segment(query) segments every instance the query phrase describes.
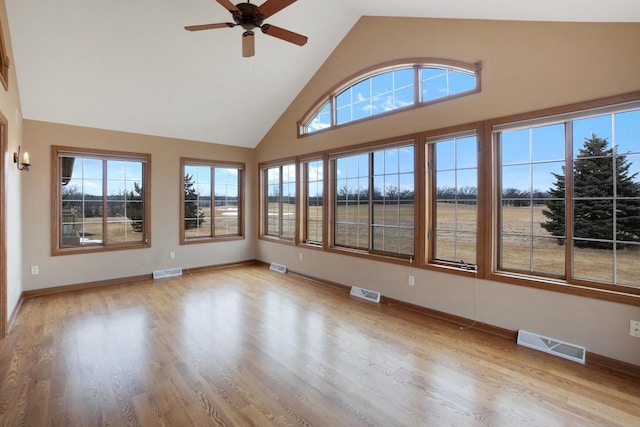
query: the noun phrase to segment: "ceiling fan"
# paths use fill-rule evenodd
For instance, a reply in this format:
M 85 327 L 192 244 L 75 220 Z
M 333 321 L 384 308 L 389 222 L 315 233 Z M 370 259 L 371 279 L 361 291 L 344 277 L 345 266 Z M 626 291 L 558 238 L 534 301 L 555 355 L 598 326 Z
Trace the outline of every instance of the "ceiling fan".
M 248 1 L 234 5 L 230 0 L 215 0 L 221 5 L 227 9 L 232 15 L 234 23 L 229 22 L 188 26 L 184 28 L 189 31 L 196 31 L 232 27 L 239 25 L 246 31 L 242 34 L 242 47 L 243 57 L 251 57 L 255 55 L 254 29 L 259 27 L 263 33 L 289 42 L 303 47 L 307 42 L 307 37 L 270 24 L 263 23 L 263 21 L 296 1 L 297 0 L 267 0 L 260 6 L 256 6 Z

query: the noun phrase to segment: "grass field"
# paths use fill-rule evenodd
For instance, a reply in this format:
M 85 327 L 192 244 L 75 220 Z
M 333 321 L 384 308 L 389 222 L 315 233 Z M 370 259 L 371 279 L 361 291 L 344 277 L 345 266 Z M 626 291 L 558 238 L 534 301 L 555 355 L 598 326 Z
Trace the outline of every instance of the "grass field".
M 63 229 L 65 232 L 63 236 L 64 241 L 71 244 L 76 244 L 80 242 L 88 245 L 103 242 L 103 219 L 99 217 L 84 218 L 84 222 L 68 222 L 63 223 Z M 123 242 L 141 242 L 143 238 L 143 233 L 134 231 L 128 217 L 107 217 L 107 240 L 112 243 Z
M 502 268 L 527 272 L 545 273 L 563 276 L 565 272 L 565 245 L 540 226 L 546 219 L 542 213 L 543 206 L 533 207 L 507 207 L 503 208 L 502 227 L 502 258 L 500 264 Z M 477 263 L 476 245 L 477 213 L 475 206 L 438 203 L 437 213 L 435 258 L 444 260 L 463 261 L 473 264 Z M 574 248 L 574 277 L 601 282 L 613 282 L 614 278 L 613 266 L 615 265 L 616 283 L 637 286 L 640 273 L 640 247 L 629 247 L 622 250 L 613 250 Z M 374 235 L 374 246 L 394 252 L 399 247 L 406 253 L 411 250 L 414 237 L 411 230 L 400 228 L 413 220 L 413 205 L 399 205 L 394 212 L 374 211 L 374 218 L 383 218 L 379 223 L 390 226 L 391 233 L 384 236 L 380 234 Z M 338 233 L 336 243 L 342 245 L 367 247 L 369 238 L 368 205 L 362 205 L 356 208 L 341 206 L 337 209 Z M 315 219 L 318 215 L 314 207 L 311 211 Z
M 215 216 L 213 219 L 215 236 L 222 236 L 237 235 L 239 231 L 238 228 L 238 213 L 237 206 L 215 206 Z M 203 208 L 200 210 L 204 215 L 204 221 L 196 228 L 185 229 L 185 238 L 210 237 L 212 236 L 212 228 L 211 207 Z
M 500 267 L 513 270 L 565 275 L 565 246 L 540 226 L 545 219 L 542 206 L 537 206 L 532 209 L 528 207 L 504 207 L 502 221 L 502 250 Z M 475 206 L 439 203 L 437 207 L 436 244 L 435 258 L 446 260 L 463 261 L 473 264 L 477 263 L 476 245 L 477 213 Z M 574 248 L 574 277 L 605 282 L 613 282 L 615 273 L 616 283 L 637 286 L 640 275 L 640 248 L 629 246 L 623 250 L 613 250 Z M 373 240 L 375 248 L 395 253 L 412 254 L 415 235 L 413 231 L 414 209 L 412 204 L 390 207 L 375 205 L 374 214 Z M 336 244 L 351 247 L 368 248 L 371 228 L 368 221 L 368 205 L 340 206 L 337 211 Z M 142 233 L 134 232 L 127 217 L 109 217 L 107 228 L 109 242 L 138 241 L 142 240 Z M 237 208 L 233 206 L 220 206 L 215 208 L 214 228 L 216 235 L 232 235 L 238 232 Z M 85 243 L 102 242 L 102 223 L 100 218 L 86 218 L 84 224 L 84 233 L 81 237 Z M 309 212 L 308 236 L 319 241 L 322 235 L 322 207 L 310 207 Z M 282 237 L 294 238 L 296 221 L 294 204 L 283 204 Z M 200 227 L 186 230 L 186 238 L 211 236 L 210 207 L 203 210 L 206 219 Z M 271 231 L 279 228 L 279 205 L 270 203 L 267 221 Z M 76 231 L 82 231 L 82 224 L 75 224 Z

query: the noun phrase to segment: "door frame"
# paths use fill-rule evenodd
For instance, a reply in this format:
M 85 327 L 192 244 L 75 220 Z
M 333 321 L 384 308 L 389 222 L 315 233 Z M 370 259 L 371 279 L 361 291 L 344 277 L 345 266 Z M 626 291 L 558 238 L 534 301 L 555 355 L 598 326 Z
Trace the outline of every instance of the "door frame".
M 0 111 L 0 210 L 0 339 L 4 338 L 8 332 L 7 279 L 7 251 L 6 228 L 7 215 L 6 214 L 6 198 L 7 176 L 7 170 L 9 166 L 8 141 L 8 122 L 5 116 Z

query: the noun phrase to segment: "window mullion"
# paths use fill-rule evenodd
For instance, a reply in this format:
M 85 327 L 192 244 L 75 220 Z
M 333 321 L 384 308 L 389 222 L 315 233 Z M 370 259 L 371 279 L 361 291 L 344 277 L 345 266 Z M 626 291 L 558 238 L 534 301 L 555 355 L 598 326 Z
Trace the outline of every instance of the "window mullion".
M 373 166 L 374 157 L 374 153 L 372 152 L 368 154 L 369 158 L 368 166 L 369 166 L 368 176 L 369 188 L 367 192 L 368 196 L 368 200 L 369 210 L 368 208 L 369 217 L 368 219 L 370 232 L 369 233 L 369 242 L 368 249 L 370 252 L 373 248 L 374 228 L 374 213 L 373 209 L 374 209 L 372 197 L 373 181 L 374 177 L 373 176 L 374 164 Z
M 528 197 L 530 206 L 529 207 L 529 212 L 531 220 L 530 223 L 530 233 L 531 237 L 530 244 L 530 252 L 529 250 L 530 258 L 529 262 L 530 264 L 530 272 L 534 272 L 534 249 L 535 233 L 533 195 L 534 190 L 533 185 L 534 178 L 533 173 L 533 131 L 531 128 L 529 131 L 529 157 L 530 161 L 529 168 L 529 195 Z
M 420 73 L 421 66 L 419 65 L 415 65 L 414 68 L 414 105 L 418 105 L 422 100 L 422 81 Z
M 211 187 L 209 190 L 209 194 L 211 194 L 211 197 L 209 197 L 209 221 L 211 221 L 211 237 L 216 237 L 216 169 L 214 165 L 209 168 L 209 174 L 211 183 Z
M 612 175 L 612 182 L 613 186 L 612 191 L 612 206 L 613 210 L 612 215 L 612 226 L 613 228 L 612 233 L 613 245 L 612 249 L 613 261 L 613 283 L 618 284 L 617 275 L 617 230 L 617 208 L 618 200 L 617 193 L 618 195 L 617 184 L 618 171 L 617 158 L 617 151 L 616 147 L 617 143 L 616 134 L 616 124 L 615 122 L 616 114 L 611 114 L 612 121 L 611 125 L 612 135 L 612 139 L 611 143 L 612 149 L 612 162 L 613 166 Z
M 573 279 L 573 193 L 573 149 L 572 145 L 573 137 L 573 121 L 567 121 L 565 124 L 565 279 L 569 281 Z
M 298 240 L 303 243 L 308 243 L 309 239 L 308 240 L 309 202 L 309 183 L 308 162 L 305 162 L 299 165 L 301 172 L 299 178 L 300 198 L 296 202 L 302 205 L 302 207 L 299 219 L 298 217 L 296 223 L 301 226 L 301 236 L 298 236 Z
M 108 193 L 107 191 L 108 185 L 107 178 L 108 180 L 107 171 L 107 160 L 103 158 L 102 162 L 103 166 L 102 174 L 103 196 L 103 203 L 102 222 L 103 244 L 104 246 L 108 246 L 109 244 L 107 229 L 108 215 Z
M 283 194 L 284 184 L 283 186 L 284 171 L 284 167 L 280 165 L 279 170 L 279 188 L 278 207 L 279 205 L 278 220 L 279 225 L 278 236 L 282 238 L 284 233 L 283 226 L 283 198 L 284 198 Z

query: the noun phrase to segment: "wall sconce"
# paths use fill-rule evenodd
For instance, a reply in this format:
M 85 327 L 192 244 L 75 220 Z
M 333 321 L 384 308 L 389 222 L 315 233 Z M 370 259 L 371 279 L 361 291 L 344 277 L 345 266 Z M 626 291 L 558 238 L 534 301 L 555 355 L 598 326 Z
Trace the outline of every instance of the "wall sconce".
M 21 158 L 20 156 L 20 152 L 21 148 L 19 145 L 18 149 L 18 153 L 14 152 L 13 156 L 13 160 L 16 165 L 17 165 L 17 169 L 23 171 L 29 171 L 29 167 L 31 166 L 30 160 L 28 152 L 24 152 Z

